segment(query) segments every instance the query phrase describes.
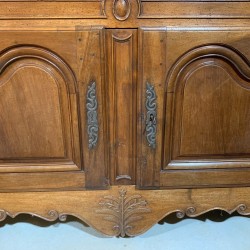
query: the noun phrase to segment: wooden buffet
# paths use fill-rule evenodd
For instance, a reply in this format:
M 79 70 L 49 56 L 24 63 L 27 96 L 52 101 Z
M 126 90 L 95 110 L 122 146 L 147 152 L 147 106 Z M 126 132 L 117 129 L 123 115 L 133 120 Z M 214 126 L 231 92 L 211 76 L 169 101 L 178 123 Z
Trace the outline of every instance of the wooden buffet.
M 175 213 L 180 218 L 187 216 L 194 217 L 214 209 L 221 209 L 230 213 L 236 211 L 244 215 L 250 214 L 250 2 L 235 0 L 191 0 L 65 0 L 59 1 L 1 0 L 0 8 L 0 220 L 23 213 L 34 215 L 49 221 L 66 220 L 67 215 L 73 215 L 104 234 L 112 236 L 134 236 L 144 232 L 170 213 Z

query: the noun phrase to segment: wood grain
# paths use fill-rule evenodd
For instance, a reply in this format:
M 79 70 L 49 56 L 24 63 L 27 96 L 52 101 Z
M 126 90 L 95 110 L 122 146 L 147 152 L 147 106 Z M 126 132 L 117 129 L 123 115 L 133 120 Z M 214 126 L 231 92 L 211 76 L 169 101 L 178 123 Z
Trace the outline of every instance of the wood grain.
M 249 62 L 242 55 L 227 47 L 211 45 L 200 54 L 196 54 L 197 60 L 187 59 L 187 71 L 182 66 L 175 72 L 179 75 L 173 78 L 170 72 L 168 80 L 166 107 L 167 112 L 166 117 L 172 117 L 166 126 L 165 151 L 165 160 L 166 164 L 162 173 L 161 185 L 171 186 L 178 183 L 182 186 L 192 186 L 196 184 L 197 186 L 210 185 L 248 185 L 249 151 L 248 140 L 249 128 L 247 127 L 249 123 Z M 193 84 L 197 86 L 188 93 L 192 94 L 184 101 L 186 95 L 189 88 Z M 197 101 L 195 100 L 200 100 L 192 108 L 188 112 L 189 104 Z M 186 122 L 190 121 L 195 117 L 195 123 L 186 126 Z M 238 173 L 233 178 L 229 177 L 233 172 Z M 206 84 L 206 90 L 199 92 Z M 185 172 L 185 180 L 180 176 Z M 182 59 L 180 58 L 173 68 L 179 63 Z M 173 85 L 170 79 L 174 79 L 175 85 Z M 203 109 L 200 114 L 196 116 L 199 112 L 200 108 Z M 210 47 L 215 49 L 211 54 Z M 216 169 L 219 171 L 215 177 Z M 199 122 L 203 119 L 203 125 Z M 192 95 L 197 93 L 196 98 Z M 188 136 L 189 131 L 193 134 Z M 220 170 L 219 169 L 223 169 L 227 174 Z M 222 103 L 227 103 L 224 107 Z M 198 77 L 193 78 L 194 74 Z M 228 170 L 231 168 L 235 170 Z
M 82 151 L 83 158 L 86 174 L 86 186 L 89 188 L 107 188 L 109 181 L 107 163 L 107 154 L 108 150 L 106 141 L 107 139 L 105 112 L 107 89 L 106 91 L 105 74 L 105 65 L 104 61 L 105 55 L 104 29 L 101 27 L 86 28 L 76 34 L 77 48 L 77 61 L 78 67 L 77 76 L 79 83 L 79 101 L 81 120 L 82 128 L 81 126 L 82 146 L 83 150 Z M 98 141 L 96 147 L 92 149 L 88 149 L 87 118 L 86 101 L 88 87 L 91 82 L 95 82 L 96 86 L 96 91 L 98 106 L 97 108 L 99 129 L 98 134 Z
M 243 215 L 249 215 L 250 169 L 250 108 L 250 2 L 234 0 L 195 0 L 191 1 L 183 0 L 82 0 L 56 1 L 2 0 L 0 6 L 0 159 L 0 221 L 24 213 L 34 215 L 49 221 L 65 220 L 68 214 L 79 218 L 99 231 L 110 236 L 133 236 L 143 233 L 168 214 L 175 212 L 178 218 L 197 216 L 213 209 L 221 209 L 230 213 L 236 211 Z M 96 114 L 98 126 L 98 139 L 95 147 L 89 147 L 87 95 L 89 86 L 95 82 Z M 150 148 L 146 138 L 147 86 L 152 86 L 155 92 L 156 131 L 155 146 Z
M 182 98 L 183 102 L 180 101 L 181 109 L 182 116 L 181 121 L 182 126 L 177 133 L 180 133 L 180 140 L 179 151 L 175 157 L 193 157 L 193 156 L 209 158 L 220 157 L 226 158 L 237 157 L 250 157 L 250 147 L 249 143 L 250 139 L 250 114 L 249 110 L 250 102 L 250 85 L 237 75 L 227 64 L 220 60 L 216 59 L 207 59 L 198 61 L 187 69 L 184 79 L 179 81 L 186 85 L 182 90 Z M 176 118 L 176 123 L 178 122 L 178 118 Z M 176 135 L 176 142 L 178 140 Z
M 54 221 L 58 219 L 62 221 L 66 220 L 67 215 L 75 216 L 98 231 L 109 236 L 119 236 L 121 232 L 117 230 L 116 223 L 105 219 L 107 216 L 100 213 L 101 205 L 106 197 L 117 199 L 120 197 L 120 193 L 123 188 L 126 192 L 126 199 L 137 197 L 145 202 L 145 208 L 149 209 L 148 213 L 136 212 L 139 220 L 129 223 L 129 229 L 125 232 L 131 236 L 135 236 L 143 233 L 165 217 L 175 212 L 177 217 L 181 217 L 186 216 L 195 217 L 199 215 L 215 209 L 220 209 L 230 214 L 236 211 L 243 215 L 249 215 L 250 211 L 249 188 L 220 188 L 198 189 L 160 190 L 135 190 L 133 186 L 119 187 L 114 186 L 110 190 L 102 191 L 88 191 L 46 192 L 2 193 L 0 197 L 1 208 L 0 209 L 0 220 L 4 220 L 7 216 L 14 217 L 20 214 L 28 214 L 42 218 L 48 221 Z
M 12 189 L 24 189 L 28 187 L 35 189 L 33 177 L 35 172 L 72 171 L 78 171 L 82 168 L 80 155 L 79 134 L 78 122 L 72 122 L 78 120 L 77 97 L 76 98 L 77 87 L 74 75 L 69 67 L 62 59 L 52 52 L 38 46 L 25 46 L 21 44 L 6 50 L 0 55 L 1 67 L 1 111 L 1 161 L 0 166 L 2 174 L 1 178 L 5 179 L 12 178 L 12 185 L 7 185 L 8 182 L 2 182 L 3 185 L 1 189 L 5 190 Z M 54 174 L 48 173 L 46 178 L 40 178 L 44 189 L 52 187 L 49 183 L 49 177 Z M 26 178 L 11 174 L 12 171 L 17 172 L 33 172 L 29 174 L 30 178 Z M 63 182 L 59 183 L 61 178 L 59 173 L 58 179 L 54 179 L 53 187 L 61 186 Z M 79 172 L 79 175 L 85 176 Z
M 11 2 L 11 1 L 6 4 L 5 2 L 0 2 L 0 19 L 27 19 L 58 18 L 105 18 L 101 3 L 99 2 L 68 2 L 64 1 L 56 2 L 51 1 L 41 2 L 37 1 L 31 2 Z
M 163 116 L 164 111 L 161 103 L 163 102 L 164 94 L 164 85 L 162 84 L 165 80 L 166 68 L 166 28 L 140 28 L 139 45 L 139 75 L 140 91 L 138 94 L 138 98 L 140 105 L 138 118 L 140 126 L 139 125 L 138 135 L 140 143 L 140 153 L 138 161 L 138 168 L 140 165 L 140 170 L 138 178 L 140 181 L 140 185 L 144 187 L 157 187 L 159 184 L 159 174 L 158 169 L 162 166 L 161 157 L 163 144 L 162 144 Z M 157 116 L 156 120 L 157 124 L 156 137 L 156 148 L 154 149 L 150 148 L 146 140 L 146 133 L 145 129 L 146 117 L 146 83 L 148 82 L 153 86 L 156 94 Z
M 109 109 L 110 144 L 110 149 L 111 179 L 113 184 L 135 184 L 135 162 L 136 140 L 135 136 L 136 124 L 136 119 L 134 119 L 136 115 L 136 77 L 137 51 L 136 47 L 137 43 L 137 32 L 133 30 L 124 30 L 120 31 L 116 30 L 108 30 L 108 36 L 107 55 L 110 55 L 107 59 L 108 71 L 108 81 L 110 82 L 108 99 Z
M 232 2 L 207 1 L 206 2 L 182 1 L 181 5 L 177 2 L 162 2 L 157 2 L 159 3 L 151 2 L 141 2 L 141 12 L 138 18 L 150 18 L 154 19 L 161 18 L 221 18 L 219 19 L 228 18 L 249 18 L 250 12 L 249 8 L 250 4 L 249 2 Z

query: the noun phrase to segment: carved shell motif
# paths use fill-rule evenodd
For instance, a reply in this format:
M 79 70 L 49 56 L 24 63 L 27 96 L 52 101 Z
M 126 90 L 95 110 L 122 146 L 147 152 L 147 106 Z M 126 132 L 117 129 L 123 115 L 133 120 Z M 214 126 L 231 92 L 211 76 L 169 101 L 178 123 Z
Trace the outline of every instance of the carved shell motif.
M 113 13 L 116 19 L 122 21 L 126 20 L 129 17 L 131 9 L 130 2 L 129 0 L 114 0 L 113 5 Z

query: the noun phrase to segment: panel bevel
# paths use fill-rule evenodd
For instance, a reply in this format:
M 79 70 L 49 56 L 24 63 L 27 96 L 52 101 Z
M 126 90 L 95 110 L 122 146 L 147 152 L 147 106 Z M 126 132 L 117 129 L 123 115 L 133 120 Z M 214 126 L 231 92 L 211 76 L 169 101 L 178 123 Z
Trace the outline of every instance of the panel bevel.
M 167 112 L 166 116 L 171 118 L 165 130 L 164 147 L 164 162 L 161 172 L 161 184 L 162 188 L 177 187 L 181 188 L 190 187 L 203 187 L 210 186 L 223 187 L 231 185 L 249 185 L 249 175 L 250 159 L 249 154 L 250 150 L 248 140 L 250 132 L 249 124 L 250 86 L 250 63 L 240 52 L 229 46 L 221 44 L 211 44 L 194 48 L 187 52 L 178 59 L 171 69 L 167 78 L 166 91 L 166 99 L 165 104 Z
M 2 142 L 5 135 L 8 135 L 4 148 L 9 149 L 9 153 L 2 149 L 2 156 L 0 162 L 1 168 L 0 172 L 30 172 L 41 171 L 44 166 L 44 171 L 54 171 L 58 170 L 65 171 L 79 170 L 81 166 L 79 159 L 79 149 L 78 128 L 72 121 L 77 118 L 76 113 L 72 110 L 77 110 L 75 99 L 76 87 L 76 83 L 74 75 L 71 70 L 63 60 L 51 52 L 43 48 L 32 46 L 17 46 L 13 48 L 7 49 L 0 55 L 1 65 L 0 71 L 1 75 L 0 89 L 3 95 L 1 102 L 11 103 L 14 105 L 8 105 L 1 108 L 2 124 Z M 34 98 L 38 91 L 41 98 Z M 5 109 L 12 116 L 4 115 Z M 16 139 L 19 142 L 12 144 Z M 45 124 L 39 129 L 40 124 Z M 13 130 L 8 132 L 9 128 Z M 50 131 L 54 128 L 54 132 Z M 39 146 L 36 142 L 40 142 Z

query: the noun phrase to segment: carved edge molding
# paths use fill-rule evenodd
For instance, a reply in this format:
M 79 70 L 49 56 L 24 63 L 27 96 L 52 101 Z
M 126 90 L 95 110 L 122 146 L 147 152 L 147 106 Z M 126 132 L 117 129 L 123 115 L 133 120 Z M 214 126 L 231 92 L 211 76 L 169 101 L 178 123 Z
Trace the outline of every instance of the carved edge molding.
M 157 98 L 156 95 L 154 88 L 154 86 L 147 82 L 146 85 L 146 112 L 147 110 L 146 119 L 146 136 L 149 147 L 151 147 L 155 149 L 156 145 L 156 135 L 157 117 L 157 112 L 156 107 L 157 109 L 156 98 Z
M 47 214 L 47 216 L 43 216 L 35 213 L 27 212 L 20 212 L 13 214 L 9 212 L 2 209 L 0 209 L 0 221 L 4 221 L 7 217 L 8 216 L 12 218 L 14 218 L 19 215 L 22 214 L 26 214 L 37 217 L 44 220 L 52 222 L 52 221 L 56 221 L 58 219 L 63 222 L 67 220 L 67 214 L 57 212 L 56 210 L 49 210 Z
M 198 213 L 195 211 L 197 211 L 195 207 L 189 207 L 185 210 L 177 210 L 176 213 L 177 218 L 181 218 L 185 217 L 185 215 L 189 217 L 196 217 L 206 213 L 213 210 L 217 210 L 216 209 L 224 211 L 228 213 L 229 214 L 233 214 L 231 213 L 236 212 L 241 215 L 246 215 L 244 216 L 250 215 L 250 212 L 247 212 L 248 207 L 244 204 L 241 204 L 235 207 L 235 208 L 231 210 L 227 210 L 219 207 L 215 207 Z
M 141 0 L 137 0 L 137 4 L 138 8 L 137 18 L 141 18 L 140 17 L 142 13 L 142 5 Z
M 110 222 L 114 223 L 113 229 L 116 233 L 116 236 L 123 236 L 121 237 L 130 236 L 135 236 L 130 232 L 133 228 L 132 224 L 138 221 L 143 219 L 142 214 L 151 212 L 151 209 L 147 207 L 147 201 L 143 199 L 141 195 L 133 195 L 129 197 L 126 196 L 127 192 L 126 189 L 119 189 L 119 197 L 109 196 L 104 196 L 103 199 L 99 203 L 101 209 L 97 209 L 96 212 L 98 214 L 104 215 L 103 219 Z
M 87 112 L 87 122 L 88 126 L 87 128 L 89 140 L 88 141 L 88 147 L 89 149 L 93 149 L 97 144 L 98 140 L 98 134 L 99 128 L 98 119 L 98 115 L 97 110 L 98 106 L 96 94 L 96 84 L 97 83 L 93 82 L 88 86 L 87 95 L 87 100 L 86 104 Z
M 128 236 L 130 237 L 135 236 L 144 232 L 156 223 L 160 221 L 161 219 L 153 222 L 151 226 L 141 231 L 138 228 L 138 233 L 134 234 L 132 231 L 135 227 L 133 223 L 140 221 L 144 218 L 142 214 L 153 212 L 147 205 L 147 201 L 143 199 L 141 195 L 133 195 L 129 197 L 126 196 L 126 189 L 119 189 L 119 197 L 109 196 L 104 196 L 102 200 L 99 203 L 100 209 L 95 210 L 95 214 L 104 215 L 103 219 L 110 222 L 114 223 L 113 230 L 115 233 L 109 236 L 119 236 L 123 237 Z M 64 223 L 67 219 L 68 214 L 69 215 L 79 219 L 93 228 L 98 231 L 101 232 L 98 228 L 91 225 L 91 221 L 89 222 L 84 220 L 84 216 L 79 216 L 73 213 L 65 214 L 67 213 L 60 213 L 55 210 L 49 210 L 46 215 L 40 215 L 36 213 L 28 212 L 19 212 L 13 214 L 5 210 L 0 209 L 0 222 L 4 221 L 8 217 L 14 218 L 21 214 L 26 214 L 37 217 L 44 220 L 51 222 L 58 220 Z M 173 210 L 164 215 L 162 219 L 173 213 L 176 213 L 176 215 L 180 220 L 186 216 L 191 217 L 196 217 L 203 214 L 216 209 L 224 211 L 230 214 L 237 212 L 241 215 L 245 216 L 250 215 L 250 212 L 247 212 L 248 207 L 244 204 L 241 204 L 230 210 L 220 207 L 216 207 L 202 211 L 198 213 L 195 207 L 189 207 L 185 210 Z

